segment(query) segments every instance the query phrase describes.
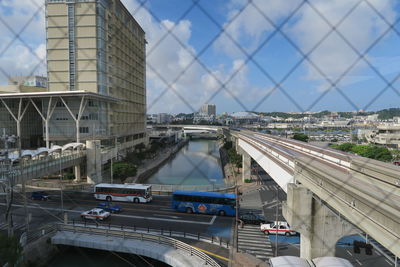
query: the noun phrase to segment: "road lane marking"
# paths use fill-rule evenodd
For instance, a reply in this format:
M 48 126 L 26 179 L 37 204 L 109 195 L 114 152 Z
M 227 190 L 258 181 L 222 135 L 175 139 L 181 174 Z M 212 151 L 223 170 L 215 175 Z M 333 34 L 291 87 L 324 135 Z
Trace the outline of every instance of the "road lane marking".
M 211 252 L 197 247 L 193 246 L 192 247 L 205 253 L 213 256 L 228 262 L 232 262 L 231 260 L 227 258 L 217 254 Z
M 352 256 L 352 253 L 350 251 L 346 250 L 347 253 L 351 256 Z
M 361 267 L 362 265 L 362 264 L 357 258 L 356 261 Z
M 166 217 L 174 219 L 178 219 L 181 217 L 175 216 L 166 215 L 160 214 L 155 214 L 152 216 L 162 217 Z
M 196 224 L 209 225 L 213 225 L 216 218 L 215 214 L 212 219 L 208 222 L 189 221 L 189 220 L 176 219 L 160 218 L 154 217 L 140 216 L 130 215 L 114 214 L 110 217 L 118 217 L 131 218 L 144 219 L 160 221 L 166 221 L 184 223 Z M 60 208 L 56 208 L 44 207 L 37 204 L 35 205 L 27 205 L 27 208 L 32 208 L 46 210 L 57 211 L 61 211 L 61 209 Z M 72 210 L 64 209 L 64 211 L 71 213 L 81 213 L 87 210 Z M 13 207 L 24 207 L 24 205 L 14 204 L 13 203 Z M 0 203 L 0 205 L 5 206 L 5 204 L 4 203 Z

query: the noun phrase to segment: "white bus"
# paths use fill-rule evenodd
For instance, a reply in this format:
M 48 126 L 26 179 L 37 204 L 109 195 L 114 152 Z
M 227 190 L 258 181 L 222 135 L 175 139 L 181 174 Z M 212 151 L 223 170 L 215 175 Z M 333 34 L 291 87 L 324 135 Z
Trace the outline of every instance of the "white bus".
M 105 200 L 109 202 L 113 201 L 123 201 L 139 203 L 146 203 L 152 201 L 151 185 L 135 184 L 106 184 L 97 184 L 94 189 L 94 195 L 96 199 L 101 200 Z

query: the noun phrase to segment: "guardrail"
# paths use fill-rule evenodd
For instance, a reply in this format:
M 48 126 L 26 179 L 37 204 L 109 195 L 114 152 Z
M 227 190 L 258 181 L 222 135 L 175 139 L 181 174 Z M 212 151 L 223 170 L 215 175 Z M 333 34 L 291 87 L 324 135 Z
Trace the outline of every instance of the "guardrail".
M 173 247 L 174 249 L 182 251 L 188 255 L 201 259 L 206 265 L 219 267 L 220 265 L 213 259 L 203 252 L 183 242 L 168 236 L 158 233 L 152 233 L 149 229 L 145 230 L 138 228 L 133 229 L 132 227 L 117 227 L 109 225 L 108 227 L 104 226 L 85 224 L 79 224 L 75 223 L 69 224 L 56 223 L 54 224 L 50 224 L 22 236 L 20 240 L 21 244 L 25 245 L 34 241 L 42 237 L 59 231 L 79 233 L 84 233 L 92 235 L 111 236 L 126 239 L 133 239 L 143 241 L 151 242 L 166 246 Z M 169 235 L 174 236 L 171 231 Z

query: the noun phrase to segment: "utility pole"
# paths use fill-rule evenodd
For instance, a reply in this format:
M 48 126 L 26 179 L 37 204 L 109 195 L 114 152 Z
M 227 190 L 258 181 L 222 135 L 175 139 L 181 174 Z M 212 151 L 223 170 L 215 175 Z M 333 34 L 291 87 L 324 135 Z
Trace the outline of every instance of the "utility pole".
M 276 188 L 276 198 L 277 202 L 276 209 L 275 223 L 276 227 L 275 240 L 275 257 L 279 256 L 278 255 L 278 230 L 279 226 L 278 221 L 279 212 L 278 214 L 279 200 L 279 190 L 277 186 Z
M 11 209 L 12 209 L 13 196 L 14 176 L 12 173 L 12 164 L 10 159 L 9 158 L 9 153 L 8 142 L 13 143 L 16 141 L 16 137 L 7 135 L 6 134 L 5 128 L 3 128 L 3 134 L 0 139 L 4 141 L 5 155 L 6 155 L 5 162 L 4 176 L 6 179 L 5 184 L 6 202 L 6 206 L 5 221 L 7 222 L 8 228 L 8 235 L 10 238 L 13 234 L 13 230 L 12 213 Z

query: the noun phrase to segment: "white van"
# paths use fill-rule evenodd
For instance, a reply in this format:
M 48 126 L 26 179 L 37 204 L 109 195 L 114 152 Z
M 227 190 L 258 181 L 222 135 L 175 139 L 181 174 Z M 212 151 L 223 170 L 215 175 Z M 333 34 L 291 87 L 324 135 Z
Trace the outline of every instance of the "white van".
M 271 267 L 354 267 L 348 260 L 342 258 L 334 257 L 322 257 L 316 258 L 311 261 L 301 258 L 293 256 L 279 256 L 281 257 L 270 258 L 269 263 Z

